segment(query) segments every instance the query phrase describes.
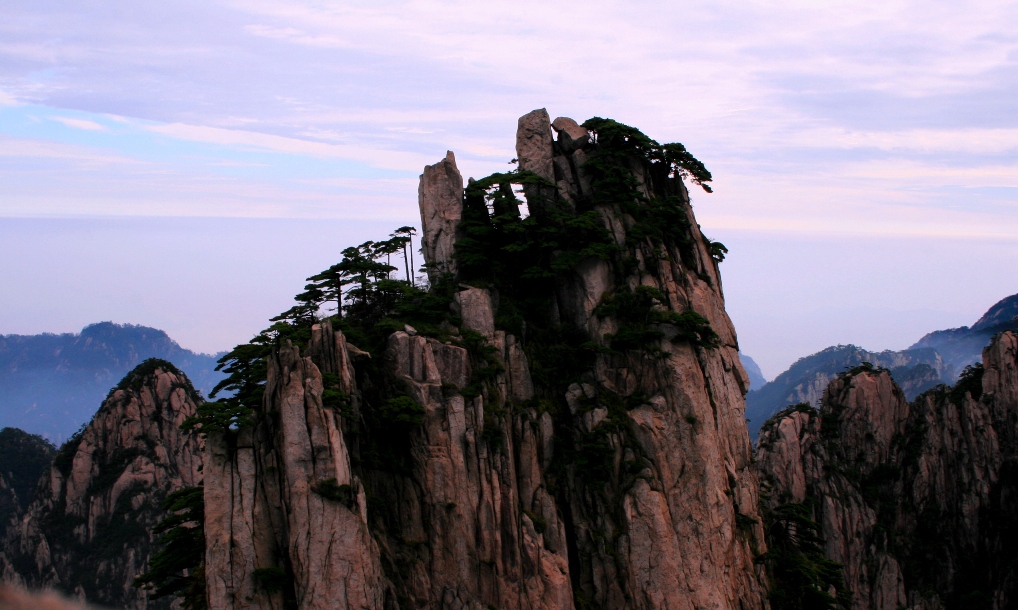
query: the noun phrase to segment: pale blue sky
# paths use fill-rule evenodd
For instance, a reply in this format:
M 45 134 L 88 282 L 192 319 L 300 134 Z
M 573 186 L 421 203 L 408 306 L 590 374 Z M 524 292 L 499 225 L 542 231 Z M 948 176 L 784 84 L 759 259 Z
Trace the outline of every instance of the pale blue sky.
M 715 194 L 697 194 L 693 203 L 704 232 L 733 249 L 722 268 L 728 304 L 743 346 L 771 378 L 796 358 L 840 341 L 875 349 L 904 347 L 931 329 L 972 323 L 993 301 L 1018 291 L 1018 9 L 1014 2 L 817 2 L 388 2 L 52 2 L 5 0 L 0 25 L 0 322 L 0 334 L 73 331 L 102 318 L 162 327 L 187 348 L 213 352 L 247 339 L 287 305 L 306 277 L 333 262 L 342 247 L 387 234 L 395 226 L 417 221 L 416 182 L 422 167 L 453 149 L 465 175 L 480 176 L 507 167 L 518 116 L 536 107 L 581 120 L 598 114 L 631 123 L 660 141 L 681 141 L 714 172 Z

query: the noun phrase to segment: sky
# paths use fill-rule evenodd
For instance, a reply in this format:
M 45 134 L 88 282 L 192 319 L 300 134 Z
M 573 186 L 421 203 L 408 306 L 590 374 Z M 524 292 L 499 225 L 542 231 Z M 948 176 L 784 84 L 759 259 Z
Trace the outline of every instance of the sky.
M 186 348 L 215 353 L 251 338 L 302 289 L 304 278 L 336 262 L 343 247 L 387 236 L 395 226 L 419 223 L 415 190 L 422 168 L 453 150 L 463 175 L 479 177 L 508 168 L 518 116 L 545 106 L 553 117 L 609 117 L 637 127 L 660 142 L 683 142 L 713 173 L 714 194 L 694 190 L 693 207 L 705 234 L 731 248 L 721 267 L 727 306 L 743 348 L 771 379 L 798 358 L 835 344 L 853 343 L 869 349 L 903 349 L 931 330 L 972 324 L 993 302 L 1018 291 L 1018 3 L 1005 1 L 757 2 L 436 2 L 92 1 L 0 0 L 0 325 L 0 334 L 77 331 L 88 323 L 105 320 L 161 327 Z

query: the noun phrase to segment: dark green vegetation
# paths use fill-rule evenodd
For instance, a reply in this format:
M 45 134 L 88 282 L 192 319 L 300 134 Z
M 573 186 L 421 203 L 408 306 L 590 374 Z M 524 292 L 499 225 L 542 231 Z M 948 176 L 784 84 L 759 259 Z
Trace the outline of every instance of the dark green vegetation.
M 13 426 L 43 436 L 58 444 L 69 436 L 84 422 L 88 422 L 112 385 L 145 359 L 155 357 L 176 363 L 202 392 L 209 392 L 222 376 L 214 370 L 216 357 L 184 350 L 162 331 L 148 327 L 101 322 L 87 326 L 78 334 L 0 335 L 0 427 Z
M 823 542 L 819 527 L 812 517 L 815 507 L 787 502 L 764 514 L 768 552 L 760 558 L 768 566 L 770 577 L 770 601 L 774 610 L 832 610 L 851 607 L 851 593 L 845 589 L 842 574 L 842 565 L 824 557 Z M 835 596 L 828 593 L 832 587 L 836 592 Z
M 326 499 L 344 504 L 349 507 L 353 506 L 356 500 L 355 491 L 350 485 L 339 485 L 334 477 L 319 482 L 312 486 L 312 491 Z
M 0 537 L 10 518 L 19 511 L 25 510 L 30 502 L 34 490 L 44 472 L 48 470 L 56 451 L 55 447 L 40 436 L 30 434 L 16 428 L 3 428 L 0 432 L 0 477 L 16 497 L 16 503 L 13 497 L 0 490 Z
M 412 282 L 390 277 L 397 268 L 380 260 L 402 251 L 407 247 L 410 228 L 397 229 L 388 241 L 369 242 L 343 250 L 341 262 L 320 273 L 310 277 L 304 291 L 295 297 L 296 305 L 272 319 L 272 324 L 247 343 L 236 347 L 221 358 L 216 369 L 226 374 L 226 378 L 217 384 L 209 396 L 219 400 L 201 405 L 195 418 L 186 423 L 188 427 L 212 427 L 224 430 L 236 429 L 253 423 L 252 417 L 262 403 L 267 372 L 266 359 L 276 347 L 288 341 L 303 347 L 310 339 L 312 324 L 329 318 L 335 328 L 343 331 L 351 342 L 373 353 L 382 354 L 387 336 L 408 324 L 429 335 L 440 336 L 447 333 L 445 324 L 454 321 L 449 308 L 452 286 L 449 282 L 441 282 L 427 290 L 414 286 Z M 329 407 L 342 409 L 346 399 L 327 382 Z M 326 311 L 333 301 L 337 303 L 338 313 L 330 316 Z
M 634 290 L 619 288 L 604 297 L 595 312 L 600 318 L 612 317 L 619 323 L 619 332 L 604 336 L 611 349 L 619 352 L 635 349 L 642 349 L 657 355 L 667 355 L 655 345 L 667 336 L 666 330 L 671 330 L 672 342 L 685 342 L 705 348 L 714 348 L 719 346 L 719 338 L 705 317 L 691 310 L 680 314 L 665 309 L 665 297 L 658 289 L 648 286 L 639 286 Z
M 982 363 L 977 363 L 973 365 L 966 366 L 959 377 L 958 381 L 950 391 L 949 395 L 951 399 L 956 405 L 960 405 L 966 395 L 970 395 L 974 400 L 979 400 L 982 394 L 982 380 L 984 372 L 984 368 Z
M 154 527 L 153 532 L 160 535 L 158 541 L 162 548 L 151 556 L 148 570 L 135 579 L 134 586 L 143 588 L 152 592 L 150 599 L 157 599 L 172 595 L 180 597 L 183 610 L 203 610 L 207 608 L 205 594 L 205 576 L 203 567 L 205 547 L 204 524 L 204 489 L 200 486 L 183 488 L 166 496 L 163 507 L 169 514 Z

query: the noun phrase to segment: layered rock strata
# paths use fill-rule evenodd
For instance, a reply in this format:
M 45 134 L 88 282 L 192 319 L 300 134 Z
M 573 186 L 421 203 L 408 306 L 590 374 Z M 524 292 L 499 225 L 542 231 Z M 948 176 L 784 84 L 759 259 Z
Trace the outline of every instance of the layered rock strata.
M 982 378 L 972 375 L 954 389 L 940 388 L 924 393 L 910 404 L 885 370 L 860 370 L 840 377 L 827 387 L 819 413 L 805 408 L 787 410 L 767 423 L 762 430 L 757 455 L 771 509 L 790 503 L 808 506 L 820 528 L 827 557 L 841 564 L 854 609 L 1010 608 L 1016 603 L 1016 567 L 1018 563 L 1018 354 L 1018 337 L 1005 331 L 984 350 Z
M 3 579 L 32 588 L 52 588 L 102 606 L 137 609 L 170 607 L 171 600 L 149 601 L 147 592 L 133 587 L 134 578 L 147 569 L 150 556 L 156 549 L 153 527 L 165 516 L 163 501 L 170 492 L 200 483 L 203 443 L 179 427 L 201 400 L 185 376 L 168 362 L 149 360 L 134 370 L 112 391 L 89 425 L 60 449 L 53 465 L 45 474 L 27 510 L 9 524 L 4 547 L 7 563 Z
M 717 264 L 696 224 L 682 178 L 634 158 L 629 168 L 644 199 L 669 199 L 682 216 L 680 242 L 664 243 L 635 235 L 635 220 L 618 204 L 597 203 L 593 178 L 585 163 L 598 144 L 572 119 L 556 118 L 557 139 L 546 110 L 522 116 L 517 141 L 519 167 L 544 179 L 524 186 L 530 212 L 538 221 L 550 211 L 541 202 L 559 201 L 574 214 L 591 208 L 625 260 L 587 256 L 559 276 L 549 299 L 552 325 L 584 334 L 590 346 L 581 350 L 589 366 L 571 382 L 541 381 L 525 336 L 498 323 L 508 298 L 492 286 L 460 284 L 451 304 L 458 327 L 445 326 L 442 337 L 425 337 L 409 326 L 390 335 L 382 351 L 366 355 L 327 322 L 315 326 L 308 346 L 285 344 L 271 356 L 264 403 L 252 428 L 208 436 L 205 471 L 208 591 L 212 608 L 437 608 L 673 608 L 763 608 L 767 594 L 755 555 L 764 551 L 751 449 L 743 415 L 748 379 L 739 361 L 735 331 L 726 314 Z M 433 281 L 461 273 L 456 255 L 464 204 L 460 175 L 451 154 L 422 175 L 420 198 L 425 258 Z M 652 348 L 611 349 L 622 322 L 598 309 L 614 293 L 641 289 L 662 298 L 655 306 L 661 317 L 694 313 L 718 335 L 716 344 L 682 339 L 673 324 L 657 324 Z M 286 575 L 282 590 L 267 586 L 261 574 Z

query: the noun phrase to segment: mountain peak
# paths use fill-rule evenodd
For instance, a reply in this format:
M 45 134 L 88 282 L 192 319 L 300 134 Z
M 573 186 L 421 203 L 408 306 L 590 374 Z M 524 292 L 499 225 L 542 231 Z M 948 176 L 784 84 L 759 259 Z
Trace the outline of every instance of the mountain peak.
M 183 487 L 198 485 L 203 444 L 199 438 L 179 429 L 182 421 L 193 414 L 201 400 L 185 375 L 167 361 L 148 359 L 134 369 L 112 390 L 90 423 L 60 448 L 51 465 L 43 474 L 32 501 L 20 519 L 21 527 L 8 532 L 3 551 L 14 565 L 22 566 L 20 575 L 28 586 L 54 588 L 114 607 L 150 607 L 145 591 L 132 588 L 133 579 L 146 569 L 157 538 L 153 528 L 165 514 L 163 503 L 167 495 Z
M 1018 293 L 1000 300 L 989 309 L 976 323 L 972 325 L 971 330 L 978 331 L 995 329 L 1009 323 L 1014 323 L 1018 317 Z

